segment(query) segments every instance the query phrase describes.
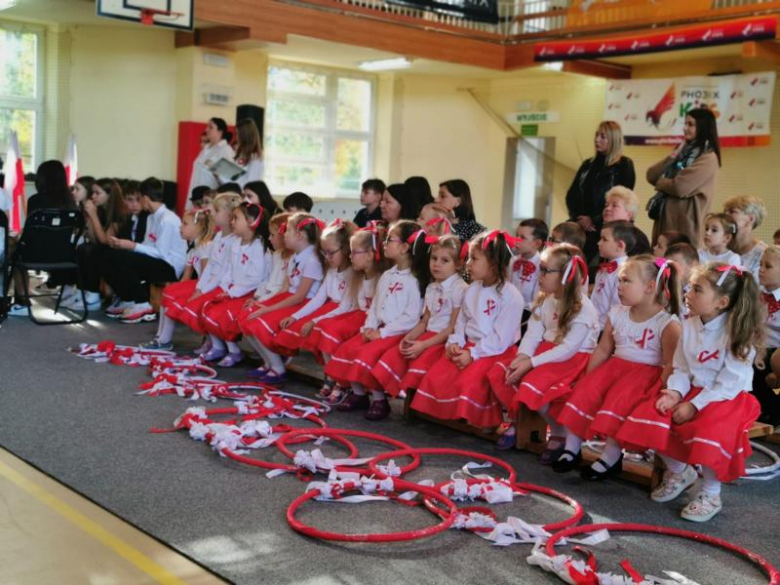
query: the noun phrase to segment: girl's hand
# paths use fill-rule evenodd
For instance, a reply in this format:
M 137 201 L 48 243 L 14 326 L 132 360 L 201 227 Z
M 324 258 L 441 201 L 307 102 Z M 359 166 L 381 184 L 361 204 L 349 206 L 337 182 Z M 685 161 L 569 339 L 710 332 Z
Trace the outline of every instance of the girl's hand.
M 453 344 L 447 344 L 445 350 L 445 354 L 448 359 L 452 360 L 461 350 L 460 346 L 457 344 L 451 343 Z
M 204 294 L 197 290 L 195 290 L 195 291 L 189 298 L 187 302 L 192 302 Z
M 363 336 L 366 341 L 373 341 L 381 338 L 380 332 L 376 329 L 369 329 L 363 332 Z
M 402 348 L 400 352 L 403 357 L 410 360 L 415 359 L 421 355 L 426 348 L 423 343 L 424 342 L 415 341 L 413 342 L 409 342 L 406 346 Z
M 518 382 L 526 373 L 532 369 L 531 361 L 525 356 L 518 356 L 510 365 L 506 373 L 505 379 L 507 384 L 512 385 Z
M 287 328 L 298 320 L 294 317 L 290 316 L 283 319 L 280 323 L 280 327 L 284 329 L 285 328 Z
M 85 199 L 83 202 L 83 207 L 85 212 L 89 215 L 93 216 L 96 212 L 97 207 L 92 199 Z
M 662 414 L 666 414 L 670 410 L 674 408 L 682 399 L 682 395 L 675 390 L 663 389 L 661 392 L 661 397 L 657 400 L 656 405 L 657 410 Z
M 257 310 L 250 314 L 248 318 L 250 319 L 254 319 L 261 316 L 267 312 L 268 312 L 268 307 L 263 306 L 261 305 Z
M 698 411 L 696 407 L 689 402 L 682 402 L 675 407 L 672 416 L 672 421 L 676 424 L 682 424 L 691 420 L 695 416 Z
M 313 321 L 309 321 L 303 325 L 300 332 L 302 336 L 306 337 L 309 336 L 314 327 L 315 323 Z
M 251 308 L 255 306 L 260 306 L 260 302 L 259 304 L 255 299 L 251 298 L 246 300 L 243 306 L 243 309 L 247 309 Z
M 463 370 L 474 361 L 469 350 L 461 350 L 457 356 L 452 359 L 453 363 L 460 369 Z

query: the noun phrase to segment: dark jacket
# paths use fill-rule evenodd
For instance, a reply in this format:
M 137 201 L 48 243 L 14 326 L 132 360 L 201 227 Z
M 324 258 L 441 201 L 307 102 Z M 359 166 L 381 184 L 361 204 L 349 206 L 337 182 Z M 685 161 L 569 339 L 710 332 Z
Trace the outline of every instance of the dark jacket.
M 613 186 L 623 186 L 633 190 L 636 180 L 632 159 L 624 156 L 616 163 L 605 167 L 603 154 L 584 161 L 578 171 L 567 193 L 566 202 L 570 220 L 575 222 L 579 216 L 587 216 L 592 218 L 597 228 L 601 227 L 606 194 Z

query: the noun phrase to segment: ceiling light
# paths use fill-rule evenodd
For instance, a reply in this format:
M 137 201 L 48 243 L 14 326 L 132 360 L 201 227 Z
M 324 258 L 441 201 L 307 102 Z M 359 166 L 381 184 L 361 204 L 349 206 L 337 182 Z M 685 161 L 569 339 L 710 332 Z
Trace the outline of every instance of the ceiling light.
M 5 10 L 13 7 L 17 4 L 17 0 L 0 0 L 0 10 Z
M 361 70 L 368 71 L 381 71 L 401 69 L 407 69 L 411 67 L 411 60 L 405 57 L 394 58 L 360 62 L 358 65 Z
M 563 61 L 555 61 L 553 62 L 548 62 L 543 64 L 542 67 L 543 70 L 555 71 L 559 71 L 559 72 L 563 70 Z

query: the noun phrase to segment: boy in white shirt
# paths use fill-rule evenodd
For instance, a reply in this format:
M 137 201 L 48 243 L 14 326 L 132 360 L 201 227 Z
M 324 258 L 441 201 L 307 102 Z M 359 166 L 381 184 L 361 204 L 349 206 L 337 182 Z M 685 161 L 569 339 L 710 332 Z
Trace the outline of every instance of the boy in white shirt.
M 100 273 L 104 279 L 123 302 L 124 312 L 110 314 L 126 323 L 134 323 L 156 320 L 157 316 L 149 301 L 148 283 L 165 283 L 177 281 L 182 273 L 186 262 L 187 244 L 180 234 L 181 219 L 174 213 L 166 208 L 163 202 L 163 182 L 155 178 L 148 178 L 140 184 L 143 208 L 149 212 L 144 240 L 140 243 L 114 237 L 109 238 L 110 250 L 106 251 L 101 262 Z
M 591 297 L 592 302 L 599 314 L 599 327 L 603 330 L 607 316 L 611 308 L 620 304 L 617 287 L 618 283 L 618 268 L 627 258 L 627 251 L 633 249 L 636 242 L 633 225 L 627 221 L 612 221 L 604 224 L 598 246 L 600 255 L 605 261 L 599 267 Z

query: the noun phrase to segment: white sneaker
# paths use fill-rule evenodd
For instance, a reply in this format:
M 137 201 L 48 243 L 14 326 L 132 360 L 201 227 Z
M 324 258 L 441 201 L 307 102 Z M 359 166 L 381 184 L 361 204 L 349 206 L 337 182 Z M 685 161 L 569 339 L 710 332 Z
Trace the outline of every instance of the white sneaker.
M 696 482 L 698 475 L 693 467 L 687 465 L 685 469 L 680 473 L 673 473 L 667 469 L 664 473 L 663 479 L 660 485 L 652 492 L 650 496 L 652 500 L 660 503 L 667 502 L 674 500 L 684 491 Z
M 117 319 L 121 317 L 124 312 L 128 309 L 134 306 L 135 303 L 129 301 L 125 302 L 120 300 L 119 302 L 114 304 L 106 310 L 106 314 L 108 317 Z
M 80 292 L 79 294 L 68 299 L 60 303 L 60 308 L 64 308 L 77 311 L 81 311 L 84 307 Z M 95 311 L 101 309 L 101 303 L 99 295 L 94 295 L 98 298 L 91 297 L 89 292 L 86 297 L 88 311 Z
M 700 491 L 685 507 L 681 513 L 681 518 L 695 522 L 705 522 L 709 520 L 721 511 L 723 507 L 720 495 L 710 495 Z
M 70 285 L 65 285 L 63 288 L 63 293 L 61 299 L 61 305 L 68 299 L 73 298 L 71 297 L 78 296 L 80 299 L 80 290 L 75 287 L 76 286 Z
M 21 317 L 27 317 L 29 314 L 28 310 L 28 306 L 16 303 L 9 308 L 8 312 L 8 316 Z
M 131 324 L 146 322 L 151 322 L 157 320 L 157 315 L 150 303 L 146 302 L 144 303 L 136 303 L 125 311 L 119 318 L 122 323 Z

